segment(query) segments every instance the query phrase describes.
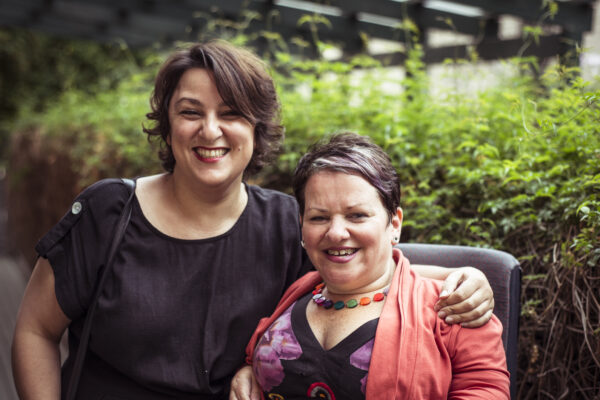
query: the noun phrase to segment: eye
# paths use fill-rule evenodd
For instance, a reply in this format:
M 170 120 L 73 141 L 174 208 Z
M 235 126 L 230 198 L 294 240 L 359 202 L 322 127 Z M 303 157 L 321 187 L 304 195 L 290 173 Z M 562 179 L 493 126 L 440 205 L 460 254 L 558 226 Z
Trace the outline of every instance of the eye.
M 308 220 L 312 222 L 320 222 L 325 221 L 328 219 L 324 216 L 318 215 L 314 216 L 310 216 Z
M 235 119 L 243 117 L 243 115 L 239 112 L 235 110 L 231 109 L 229 110 L 225 110 L 225 111 L 221 113 L 221 116 L 227 119 Z
M 184 109 L 179 112 L 180 114 L 185 116 L 192 117 L 200 116 L 201 114 L 197 110 L 189 109 Z
M 360 212 L 356 212 L 348 215 L 348 218 L 355 220 L 358 220 L 363 219 L 368 217 L 369 216 L 365 213 Z

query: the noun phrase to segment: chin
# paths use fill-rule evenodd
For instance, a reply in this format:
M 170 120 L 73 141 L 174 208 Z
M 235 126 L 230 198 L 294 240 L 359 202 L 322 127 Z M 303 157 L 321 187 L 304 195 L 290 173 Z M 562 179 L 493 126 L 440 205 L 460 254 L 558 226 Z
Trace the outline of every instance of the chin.
M 330 273 L 324 273 L 320 272 L 321 276 L 323 280 L 332 285 L 344 287 L 353 283 L 356 282 L 359 277 L 354 274 L 342 273 L 338 272 Z

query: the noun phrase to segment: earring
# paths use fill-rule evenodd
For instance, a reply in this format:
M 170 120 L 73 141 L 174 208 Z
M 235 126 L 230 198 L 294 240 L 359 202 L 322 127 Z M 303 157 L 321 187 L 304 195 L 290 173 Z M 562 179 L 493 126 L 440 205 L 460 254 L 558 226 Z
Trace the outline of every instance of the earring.
M 394 236 L 393 239 L 393 243 L 395 244 L 399 243 L 399 238 L 398 236 Z
M 300 242 L 302 247 L 305 248 L 305 245 L 304 240 L 300 240 L 302 241 Z

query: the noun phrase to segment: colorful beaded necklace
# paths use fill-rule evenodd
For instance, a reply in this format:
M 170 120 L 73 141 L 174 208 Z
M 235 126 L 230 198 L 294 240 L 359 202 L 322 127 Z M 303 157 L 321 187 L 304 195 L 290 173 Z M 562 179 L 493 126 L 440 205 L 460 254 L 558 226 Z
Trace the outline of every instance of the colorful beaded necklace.
M 371 302 L 371 298 L 367 297 L 363 297 L 358 301 L 355 299 L 351 299 L 345 302 L 341 301 L 334 302 L 331 300 L 324 297 L 322 293 L 325 287 L 325 283 L 323 282 L 318 284 L 312 292 L 313 296 L 311 297 L 317 306 L 321 306 L 326 309 L 334 308 L 336 310 L 340 310 L 344 308 L 354 308 L 358 306 L 358 305 L 365 306 L 369 305 Z M 375 294 L 372 300 L 375 302 L 379 302 L 383 301 L 388 292 L 389 288 L 390 287 L 386 287 L 383 291 Z

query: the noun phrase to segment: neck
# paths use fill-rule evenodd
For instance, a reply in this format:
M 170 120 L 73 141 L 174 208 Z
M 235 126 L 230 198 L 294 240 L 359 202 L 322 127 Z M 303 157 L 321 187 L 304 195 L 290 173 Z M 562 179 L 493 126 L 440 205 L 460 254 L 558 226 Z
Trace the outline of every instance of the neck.
M 242 175 L 231 181 L 227 181 L 215 186 L 199 185 L 195 179 L 178 172 L 176 167 L 173 173 L 166 175 L 169 181 L 169 184 L 173 194 L 178 200 L 184 203 L 198 204 L 198 202 L 202 202 L 205 206 L 217 205 L 223 202 L 240 195 L 243 192 Z
M 243 211 L 247 203 L 247 194 L 244 185 L 240 179 L 224 187 L 208 188 L 195 186 L 190 184 L 176 173 L 166 174 L 167 186 L 171 194 L 172 202 L 182 215 L 183 215 L 190 221 L 194 221 L 201 225 L 205 222 L 209 222 L 217 220 L 224 221 L 230 219 L 237 219 Z
M 333 299 L 339 300 L 347 298 L 366 295 L 373 292 L 380 291 L 389 286 L 392 280 L 395 268 L 395 264 L 392 258 L 385 273 L 373 281 L 357 288 L 347 289 L 326 283 L 325 290 L 329 296 Z

